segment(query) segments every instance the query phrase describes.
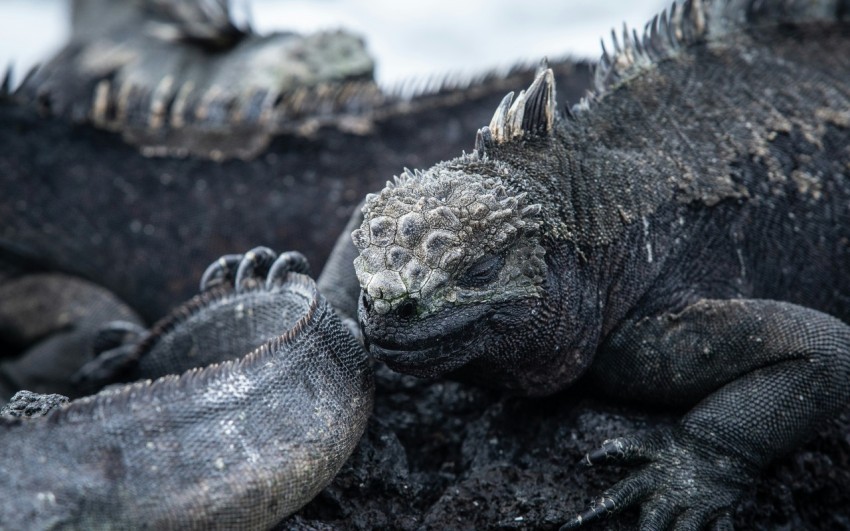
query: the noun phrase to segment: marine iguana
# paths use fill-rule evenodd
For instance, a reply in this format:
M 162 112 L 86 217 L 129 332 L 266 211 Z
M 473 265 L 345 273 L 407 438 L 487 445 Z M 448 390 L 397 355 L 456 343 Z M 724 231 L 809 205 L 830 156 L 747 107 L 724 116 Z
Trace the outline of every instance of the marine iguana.
M 642 39 L 625 31 L 596 73 L 596 93 L 563 115 L 556 113 L 554 76 L 545 69 L 526 91 L 506 96 L 489 125 L 478 131 L 474 152 L 421 171 L 406 172 L 366 200 L 361 227 L 351 234 L 360 255 L 353 261 L 360 287 L 359 318 L 370 352 L 394 369 L 422 377 L 447 376 L 533 396 L 555 393 L 581 378 L 604 393 L 625 400 L 691 409 L 674 428 L 608 440 L 586 456 L 586 463 L 643 462 L 643 468 L 611 488 L 564 526 L 570 529 L 640 503 L 640 526 L 644 529 L 722 527 L 730 522 L 730 509 L 767 463 L 799 445 L 816 427 L 846 406 L 850 395 L 850 113 L 848 2 L 688 1 L 651 21 Z
M 306 503 L 332 479 L 359 441 L 372 407 L 373 379 L 368 357 L 307 276 L 294 272 L 298 263 L 285 253 L 274 262 L 271 254 L 253 250 L 240 258 L 236 276 L 218 275 L 218 283 L 207 282 L 203 293 L 160 322 L 139 345 L 139 374 L 146 376 L 172 375 L 111 388 L 69 403 L 61 397 L 20 393 L 0 417 L 0 529 L 126 528 L 267 529 Z
M 65 47 L 44 66 L 33 69 L 16 92 L 17 99 L 38 106 L 43 112 L 119 132 L 125 140 L 150 155 L 196 155 L 218 159 L 252 158 L 265 151 L 274 132 L 299 127 L 317 127 L 300 123 L 303 118 L 330 118 L 352 106 L 373 104 L 383 96 L 373 80 L 374 63 L 362 37 L 342 30 L 303 35 L 290 32 L 278 32 L 259 36 L 248 26 L 240 27 L 233 19 L 228 0 L 131 0 L 123 3 L 104 0 L 73 0 L 72 37 Z M 298 101 L 283 101 L 284 97 L 297 91 Z
M 249 66 L 271 49 L 285 52 L 304 40 L 291 36 L 258 36 L 215 15 L 210 22 L 191 10 L 174 20 L 164 1 L 105 2 L 100 19 L 84 16 L 100 3 L 77 1 L 75 36 L 56 59 L 32 73 L 14 93 L 8 75 L 0 94 L 0 173 L 3 177 L 0 198 L 0 281 L 9 291 L 35 285 L 35 274 L 57 275 L 50 285 L 61 291 L 59 280 L 66 279 L 78 298 L 42 298 L 50 313 L 22 333 L 18 298 L 0 298 L 0 351 L 16 366 L 14 375 L 0 366 L 0 403 L 20 388 L 74 394 L 65 382 L 36 381 L 20 372 L 41 343 L 67 334 L 88 336 L 81 347 L 50 348 L 57 357 L 87 361 L 94 332 L 107 321 L 92 318 L 73 323 L 63 319 L 100 300 L 102 287 L 112 294 L 111 309 L 95 312 L 143 325 L 155 321 L 195 292 L 197 279 L 214 258 L 262 244 L 278 249 L 302 249 L 318 271 L 351 211 L 367 191 L 378 189 L 395 168 L 434 163 L 461 149 L 465 135 L 474 131 L 509 87 L 532 80 L 535 70 L 527 65 L 463 79 L 450 78 L 401 93 L 379 90 L 363 73 L 349 72 L 354 79 L 317 81 L 289 90 L 263 79 L 265 89 L 234 93 L 210 82 L 226 78 L 237 55 Z M 590 85 L 589 64 L 565 60 L 552 64 L 563 86 L 577 98 Z M 169 65 L 202 54 L 203 60 L 187 73 L 158 66 L 143 50 L 163 52 Z M 184 39 L 166 39 L 146 31 L 154 21 L 161 30 L 163 18 L 169 28 L 191 28 Z M 205 41 L 194 33 L 219 27 L 229 46 Z M 85 58 L 109 56 L 114 61 L 93 64 Z M 145 72 L 165 77 L 147 80 Z M 362 54 L 353 43 L 351 57 Z M 127 26 L 126 43 L 118 37 Z M 91 295 L 77 289 L 90 285 Z

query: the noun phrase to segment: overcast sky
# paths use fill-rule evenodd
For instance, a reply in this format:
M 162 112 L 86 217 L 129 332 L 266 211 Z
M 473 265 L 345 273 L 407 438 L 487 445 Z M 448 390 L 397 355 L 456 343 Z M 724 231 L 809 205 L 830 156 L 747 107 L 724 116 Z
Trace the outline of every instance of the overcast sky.
M 545 56 L 556 57 L 571 54 L 580 57 L 596 58 L 600 50 L 599 39 L 604 36 L 608 40 L 613 27 L 621 31 L 623 22 L 638 29 L 667 3 L 656 0 L 500 0 L 432 0 L 405 2 L 394 0 L 250 0 L 249 5 L 254 27 L 261 32 L 288 29 L 304 32 L 344 27 L 364 35 L 371 51 L 378 61 L 377 80 L 387 86 L 410 78 L 451 73 L 469 73 L 494 67 L 507 67 L 521 60 L 536 61 Z M 69 0 L 0 0 L 0 67 L 14 62 L 18 78 L 32 65 L 53 53 L 67 39 Z

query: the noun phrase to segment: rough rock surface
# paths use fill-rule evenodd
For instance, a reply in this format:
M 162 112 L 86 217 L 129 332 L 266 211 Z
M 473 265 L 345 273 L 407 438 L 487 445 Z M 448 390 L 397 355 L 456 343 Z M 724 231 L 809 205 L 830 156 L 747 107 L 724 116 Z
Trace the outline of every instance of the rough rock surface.
M 588 467 L 581 463 L 585 453 L 606 439 L 628 433 L 642 434 L 658 426 L 673 424 L 680 412 L 653 410 L 638 406 L 626 407 L 592 398 L 592 391 L 580 385 L 555 396 L 535 399 L 501 396 L 495 392 L 451 382 L 431 382 L 396 374 L 381 366 L 377 370 L 376 410 L 359 447 L 332 484 L 300 512 L 280 525 L 278 529 L 554 529 L 583 507 L 587 500 L 623 477 L 627 469 L 613 466 Z M 850 408 L 813 435 L 811 440 L 795 452 L 773 463 L 739 505 L 734 516 L 737 529 L 850 529 Z M 634 509 L 587 527 L 591 529 L 637 530 L 638 511 Z

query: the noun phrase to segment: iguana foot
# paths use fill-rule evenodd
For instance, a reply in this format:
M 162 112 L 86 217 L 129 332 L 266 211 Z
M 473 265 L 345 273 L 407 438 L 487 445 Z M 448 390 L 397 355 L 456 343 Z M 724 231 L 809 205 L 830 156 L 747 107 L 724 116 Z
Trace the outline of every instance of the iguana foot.
M 205 292 L 218 286 L 232 284 L 236 286 L 237 291 L 255 284 L 265 278 L 268 286 L 282 282 L 288 272 L 295 272 L 310 275 L 309 263 L 304 255 L 296 251 L 283 252 L 279 257 L 274 251 L 266 247 L 257 247 L 244 254 L 233 254 L 223 256 L 209 266 L 203 274 L 200 285 L 200 291 Z
M 282 285 L 289 272 L 309 274 L 310 270 L 308 261 L 304 255 L 296 251 L 285 252 L 279 255 L 267 247 L 257 247 L 244 254 L 232 254 L 221 257 L 207 268 L 201 281 L 201 293 L 220 288 L 229 288 L 239 292 L 265 284 L 267 289 Z M 128 380 L 127 375 L 132 373 L 138 362 L 137 346 L 150 334 L 144 328 L 129 322 L 116 321 L 109 324 L 99 331 L 94 342 L 96 358 L 84 365 L 72 378 L 73 383 L 91 394 L 107 384 Z
M 139 343 L 148 334 L 146 329 L 134 323 L 125 321 L 112 321 L 99 330 L 93 341 L 93 349 L 94 359 L 84 365 L 70 378 L 76 387 L 88 393 L 93 393 L 105 385 L 122 379 L 122 375 L 126 374 L 132 367 L 136 361 L 135 351 Z
M 562 526 L 561 530 L 575 529 L 586 523 L 614 513 L 636 504 L 641 503 L 640 530 L 697 530 L 706 528 L 717 529 L 733 529 L 731 512 L 734 505 L 751 482 L 757 469 L 738 457 L 720 451 L 680 428 L 670 430 L 656 431 L 646 436 L 624 437 L 606 441 L 600 447 L 586 455 L 584 462 L 589 465 L 605 462 L 628 463 L 643 462 L 647 464 L 635 474 L 620 482 L 592 501 L 584 511 Z
M 132 322 L 118 320 L 107 323 L 99 329 L 93 341 L 92 349 L 96 355 L 137 342 L 146 332 L 146 328 Z
M 110 321 L 119 320 L 129 323 L 141 323 L 140 317 L 123 301 L 104 287 L 69 275 L 54 273 L 34 273 L 0 282 L 0 344 L 9 349 L 8 356 L 0 361 L 0 405 L 17 390 L 27 389 L 35 393 L 57 393 L 73 397 L 87 394 L 72 383 L 72 375 L 92 359 L 99 330 Z
M 12 398 L 9 403 L 0 409 L 0 417 L 16 417 L 33 418 L 43 416 L 62 405 L 69 402 L 69 398 L 63 395 L 55 394 L 40 394 L 28 391 L 18 391 Z

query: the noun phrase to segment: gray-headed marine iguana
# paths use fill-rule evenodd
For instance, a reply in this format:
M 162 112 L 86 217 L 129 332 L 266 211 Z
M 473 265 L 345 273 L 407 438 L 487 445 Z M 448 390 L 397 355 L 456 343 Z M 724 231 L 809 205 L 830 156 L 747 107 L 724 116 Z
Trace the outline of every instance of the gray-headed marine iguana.
M 850 400 L 850 174 L 850 3 L 832 1 L 766 2 L 734 1 L 688 1 L 650 22 L 642 39 L 625 31 L 596 71 L 596 93 L 562 115 L 557 112 L 553 72 L 544 69 L 527 91 L 508 95 L 476 138 L 474 151 L 424 171 L 406 172 L 365 201 L 362 226 L 350 235 L 359 252 L 353 263 L 361 290 L 358 315 L 370 352 L 394 369 L 422 377 L 446 376 L 529 395 L 553 394 L 581 378 L 618 399 L 690 409 L 673 429 L 608 440 L 587 455 L 586 462 L 642 462 L 645 466 L 602 494 L 564 527 L 572 528 L 633 505 L 641 505 L 641 529 L 692 529 L 730 524 L 730 510 L 767 462 L 797 446 Z
M 269 529 L 315 496 L 336 474 L 359 441 L 371 412 L 374 383 L 369 358 L 310 278 L 300 273 L 306 260 L 291 253 L 278 256 L 259 248 L 240 257 L 230 274 L 214 264 L 212 270 L 219 272 L 203 282 L 202 293 L 161 321 L 138 344 L 138 382 L 110 387 L 95 395 L 68 402 L 64 397 L 21 392 L 0 415 L 0 529 Z
M 18 389 L 77 394 L 66 378 L 35 377 L 31 368 L 62 364 L 63 369 L 88 359 L 95 331 L 114 318 L 139 324 L 152 323 L 195 293 L 197 280 L 214 258 L 262 244 L 277 249 L 301 249 L 319 270 L 342 227 L 364 194 L 380 188 L 396 168 L 434 163 L 456 154 L 509 88 L 533 80 L 534 68 L 525 66 L 462 80 L 447 79 L 404 94 L 379 89 L 370 78 L 371 64 L 360 40 L 345 34 L 308 37 L 285 34 L 261 36 L 230 22 L 225 1 L 143 0 L 128 2 L 80 0 L 75 2 L 73 38 L 58 56 L 30 74 L 13 93 L 9 76 L 0 89 L 0 319 L 0 403 Z M 564 90 L 578 97 L 590 85 L 589 64 L 564 60 L 552 65 Z M 291 72 L 266 69 L 270 54 Z

